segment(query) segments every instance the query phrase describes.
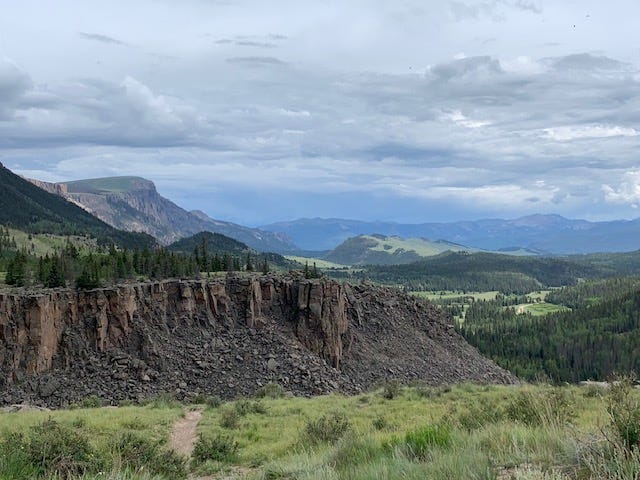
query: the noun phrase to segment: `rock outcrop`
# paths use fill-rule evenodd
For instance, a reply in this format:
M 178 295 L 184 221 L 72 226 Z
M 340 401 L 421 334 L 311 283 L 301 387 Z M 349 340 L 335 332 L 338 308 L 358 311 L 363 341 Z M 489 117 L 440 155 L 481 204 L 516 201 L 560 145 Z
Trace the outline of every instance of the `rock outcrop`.
M 167 390 L 183 398 L 199 393 L 217 394 L 226 397 L 251 394 L 270 380 L 297 394 L 314 394 L 332 391 L 357 392 L 387 378 L 436 384 L 464 381 L 513 383 L 515 378 L 480 355 L 457 334 L 433 305 L 390 289 L 365 285 L 352 286 L 325 279 L 308 280 L 294 276 L 229 275 L 208 280 L 173 280 L 121 285 L 87 291 L 60 289 L 34 293 L 22 292 L 0 293 L 0 404 L 28 402 L 45 406 L 62 406 L 94 394 L 113 404 L 126 399 L 138 400 Z
M 211 218 L 202 212 L 189 212 L 159 194 L 154 183 L 149 180 L 138 177 L 111 177 L 113 178 L 85 180 L 63 183 L 50 183 L 32 179 L 27 180 L 50 193 L 56 194 L 79 206 L 108 224 L 120 230 L 148 233 L 165 245 L 203 231 L 210 231 L 228 236 L 246 244 L 257 251 L 282 253 L 297 250 L 296 246 L 283 234 L 265 231 Z

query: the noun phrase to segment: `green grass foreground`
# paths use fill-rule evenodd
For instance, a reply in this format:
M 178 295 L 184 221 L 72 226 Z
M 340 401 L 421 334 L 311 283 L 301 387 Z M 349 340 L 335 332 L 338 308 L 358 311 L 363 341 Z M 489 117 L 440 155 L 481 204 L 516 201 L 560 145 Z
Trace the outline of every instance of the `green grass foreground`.
M 391 381 L 376 391 L 354 396 L 333 395 L 310 398 L 287 397 L 276 384 L 264 390 L 265 396 L 222 403 L 215 398 L 201 398 L 201 407 L 182 406 L 166 398 L 148 405 L 113 408 L 81 408 L 65 411 L 0 413 L 0 479 L 62 478 L 146 480 L 183 478 L 209 475 L 213 478 L 286 479 L 476 479 L 500 480 L 515 479 L 640 479 L 640 392 L 625 382 L 613 388 L 528 386 L 518 387 L 461 385 L 453 387 L 401 387 Z M 194 455 L 189 462 L 170 451 L 167 444 L 172 425 L 187 408 L 204 408 Z

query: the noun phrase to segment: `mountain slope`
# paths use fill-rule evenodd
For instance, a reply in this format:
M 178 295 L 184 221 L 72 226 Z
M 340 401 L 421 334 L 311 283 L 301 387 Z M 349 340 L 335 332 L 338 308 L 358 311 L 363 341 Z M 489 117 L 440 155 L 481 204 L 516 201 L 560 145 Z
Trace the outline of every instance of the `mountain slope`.
M 227 255 L 240 258 L 243 262 L 250 256 L 254 269 L 259 270 L 266 260 L 270 267 L 276 266 L 285 269 L 299 269 L 301 265 L 276 253 L 260 253 L 245 244 L 234 239 L 218 233 L 214 233 L 206 231 L 179 240 L 166 247 L 171 251 L 188 255 L 192 254 L 196 248 L 200 251 L 204 243 L 205 248 L 208 256 L 212 257 L 217 254 L 220 257 Z
M 337 247 L 324 257 L 325 260 L 345 265 L 382 265 L 405 264 L 448 251 L 469 251 L 475 249 L 468 249 L 463 246 L 443 241 L 433 241 L 421 238 L 412 238 L 406 239 L 396 236 L 374 235 L 362 235 L 348 239 Z
M 114 227 L 130 231 L 141 231 L 154 236 L 163 244 L 169 244 L 179 239 L 203 231 L 209 231 L 223 234 L 242 242 L 259 251 L 293 251 L 298 248 L 285 237 L 279 233 L 268 232 L 231 223 L 212 219 L 202 212 L 188 212 L 158 193 L 153 182 L 140 177 L 109 177 L 52 184 L 44 182 L 34 181 L 38 185 L 61 195 L 79 205 Z
M 332 249 L 347 238 L 363 234 L 375 233 L 405 237 L 417 237 L 443 239 L 451 242 L 487 250 L 513 249 L 519 247 L 542 253 L 564 254 L 624 251 L 640 250 L 640 219 L 603 222 L 595 222 L 567 219 L 557 215 L 532 215 L 515 219 L 490 219 L 444 223 L 403 224 L 389 222 L 368 222 L 340 219 L 304 219 L 267 225 L 260 227 L 266 230 L 283 232 L 302 248 L 310 250 L 323 250 Z
M 0 164 L 0 224 L 7 224 L 26 231 L 36 233 L 53 233 L 65 235 L 90 235 L 98 239 L 101 244 L 108 244 L 112 242 L 125 247 L 133 248 L 153 245 L 156 241 L 147 235 L 139 233 L 124 232 L 116 229 L 59 196 L 48 192 L 36 186 L 15 174 Z

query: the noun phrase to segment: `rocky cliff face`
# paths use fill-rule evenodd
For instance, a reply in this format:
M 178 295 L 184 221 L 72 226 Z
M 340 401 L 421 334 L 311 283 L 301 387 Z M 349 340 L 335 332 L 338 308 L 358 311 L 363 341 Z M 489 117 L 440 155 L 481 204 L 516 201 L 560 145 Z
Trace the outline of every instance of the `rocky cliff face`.
M 98 395 L 113 403 L 126 399 L 137 399 L 168 390 L 183 398 L 202 392 L 229 397 L 252 393 L 267 381 L 275 381 L 297 394 L 314 394 L 338 390 L 348 392 L 360 391 L 383 379 L 420 380 L 434 384 L 462 381 L 509 382 L 516 380 L 472 348 L 445 323 L 437 308 L 392 290 L 363 285 L 350 287 L 328 280 L 307 280 L 290 276 L 231 276 L 210 280 L 177 280 L 122 285 L 89 291 L 51 290 L 38 293 L 0 293 L 0 403 L 34 402 L 57 407 L 90 395 Z
M 263 252 L 288 252 L 298 249 L 285 235 L 212 219 L 202 212 L 188 212 L 158 193 L 153 182 L 139 177 L 125 177 L 127 181 L 127 189 L 109 190 L 93 188 L 90 180 L 66 183 L 51 183 L 30 179 L 32 183 L 52 193 L 59 195 L 81 207 L 111 226 L 122 230 L 148 233 L 166 245 L 188 236 L 204 231 L 220 233 L 242 242 L 254 249 Z

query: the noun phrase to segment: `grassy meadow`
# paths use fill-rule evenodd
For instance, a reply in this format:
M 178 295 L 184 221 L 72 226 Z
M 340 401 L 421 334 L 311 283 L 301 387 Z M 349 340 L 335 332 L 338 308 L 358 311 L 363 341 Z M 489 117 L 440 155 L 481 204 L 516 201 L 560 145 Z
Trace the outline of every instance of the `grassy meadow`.
M 0 479 L 21 478 L 148 479 L 196 478 L 219 479 L 451 479 L 636 479 L 640 474 L 640 392 L 625 381 L 613 388 L 533 385 L 505 386 L 401 387 L 391 381 L 375 391 L 353 396 L 332 395 L 309 398 L 287 397 L 277 385 L 268 385 L 262 398 L 248 398 L 222 404 L 217 398 L 200 398 L 201 405 L 181 406 L 167 397 L 144 406 L 127 406 L 115 408 L 79 408 L 65 411 L 0 413 Z M 198 427 L 199 437 L 190 462 L 169 451 L 167 443 L 172 424 L 189 408 L 205 409 Z

